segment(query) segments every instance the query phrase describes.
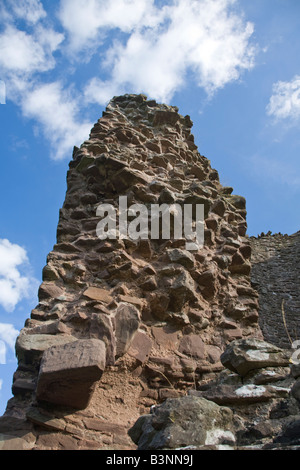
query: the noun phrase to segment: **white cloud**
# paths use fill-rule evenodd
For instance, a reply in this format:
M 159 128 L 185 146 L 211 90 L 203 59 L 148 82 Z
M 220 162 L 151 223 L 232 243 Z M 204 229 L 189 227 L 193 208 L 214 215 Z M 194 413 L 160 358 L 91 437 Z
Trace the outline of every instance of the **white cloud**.
M 0 365 L 2 365 L 6 364 L 6 346 L 3 340 L 0 340 Z
M 4 380 L 0 379 L 0 391 L 1 391 L 3 383 L 3 381 Z
M 36 25 L 32 34 L 18 30 L 9 24 L 0 36 L 1 46 L 0 64 L 1 76 L 5 79 L 7 99 L 14 101 L 21 109 L 24 116 L 36 120 L 38 128 L 42 128 L 43 132 L 53 146 L 52 157 L 59 159 L 68 155 L 69 159 L 74 145 L 79 144 L 88 137 L 92 124 L 77 120 L 76 115 L 80 108 L 79 96 L 72 96 L 68 90 L 64 90 L 61 82 L 43 83 L 43 78 L 41 74 L 55 68 L 56 63 L 53 55 L 65 36 L 40 24 Z
M 253 31 L 253 25 L 244 21 L 242 15 L 233 10 L 237 0 L 169 0 L 161 7 L 153 0 L 59 0 L 58 17 L 64 29 L 62 34 L 51 28 L 41 1 L 37 0 L 24 0 L 20 2 L 8 0 L 2 9 L 10 18 L 0 36 L 1 45 L 0 66 L 1 77 L 7 84 L 7 99 L 12 100 L 20 107 L 24 116 L 34 120 L 52 145 L 52 155 L 56 160 L 70 155 L 73 145 L 78 145 L 87 138 L 92 124 L 82 117 L 82 111 L 90 102 L 104 104 L 114 95 L 130 92 L 143 92 L 156 99 L 168 102 L 176 92 L 188 84 L 202 87 L 210 95 L 230 82 L 239 79 L 244 71 L 253 68 L 255 51 L 250 42 Z M 45 80 L 43 74 L 50 71 L 61 72 L 54 54 L 57 50 L 68 64 L 73 66 L 72 73 L 95 53 L 99 54 L 99 76 L 88 78 L 83 95 L 75 93 L 65 77 L 64 85 L 57 79 Z M 15 17 L 24 18 L 30 26 L 24 31 L 18 29 L 13 21 Z M 104 39 L 106 48 L 102 48 Z
M 87 85 L 86 94 L 89 101 L 93 100 L 102 104 L 109 90 L 113 89 L 117 94 L 125 89 L 129 91 L 144 92 L 152 97 L 165 101 L 169 100 L 186 82 L 187 78 L 206 90 L 210 94 L 232 81 L 240 78 L 242 71 L 253 68 L 255 49 L 249 42 L 253 32 L 253 24 L 245 23 L 239 15 L 230 9 L 236 0 L 216 0 L 212 2 L 208 0 L 177 0 L 157 13 L 155 25 L 152 20 L 150 26 L 146 27 L 144 22 L 138 25 L 132 24 L 132 29 L 126 44 L 116 40 L 107 52 L 104 64 L 111 77 L 105 82 L 93 80 Z M 151 1 L 151 11 L 153 20 L 153 5 Z M 111 27 L 108 22 L 105 27 Z M 100 91 L 96 90 L 99 85 Z
M 62 158 L 68 153 L 69 158 L 74 144 L 86 134 L 86 125 L 74 121 L 74 113 L 78 106 L 75 99 L 71 99 L 59 84 L 45 84 L 43 74 L 55 68 L 57 64 L 54 54 L 60 47 L 65 35 L 56 31 L 48 24 L 42 21 L 46 15 L 42 3 L 38 0 L 25 0 L 18 2 L 10 0 L 1 6 L 1 12 L 6 13 L 6 26 L 0 33 L 1 52 L 0 57 L 0 75 L 6 86 L 6 99 L 12 101 L 21 108 L 23 115 L 36 120 L 35 126 L 42 129 L 53 145 L 57 147 L 52 153 L 58 158 Z M 24 31 L 16 27 L 14 21 L 15 17 L 22 18 L 32 24 Z M 0 286 L 3 290 L 7 281 L 0 278 Z M 9 296 L 11 291 L 9 290 L 6 295 Z
M 109 81 L 106 82 L 94 77 L 87 85 L 84 92 L 85 101 L 88 103 L 96 102 L 102 104 L 107 103 L 113 96 L 118 94 L 122 94 L 122 88 L 121 84 L 117 84 Z
M 1 340 L 5 342 L 11 349 L 12 350 L 14 350 L 15 344 L 16 339 L 19 334 L 19 332 L 12 324 L 8 324 L 0 323 L 0 336 Z
M 17 17 L 25 20 L 30 23 L 34 24 L 43 18 L 46 17 L 46 13 L 41 2 L 38 0 L 18 0 L 18 2 L 15 0 L 8 0 L 8 4 L 12 9 L 14 13 Z
M 80 97 L 74 96 L 70 90 L 65 90 L 60 82 L 52 82 L 54 83 L 41 84 L 34 87 L 25 94 L 22 101 L 22 106 L 23 114 L 27 117 L 37 120 L 42 127 L 46 138 L 50 140 L 53 150 L 52 154 L 53 158 L 58 159 L 64 158 L 73 147 L 75 145 L 80 145 L 83 141 L 88 139 L 92 123 L 88 122 L 80 122 L 77 118 L 80 108 Z
M 18 303 L 24 298 L 29 298 L 33 293 L 37 286 L 37 280 L 30 275 L 21 275 L 20 268 L 25 266 L 29 272 L 29 264 L 26 251 L 17 244 L 12 244 L 8 239 L 0 239 L 0 305 L 8 312 L 12 312 Z
M 102 0 L 61 0 L 60 4 L 60 8 L 58 16 L 63 26 L 68 33 L 70 50 L 75 52 L 97 47 L 108 31 L 117 28 L 124 32 L 130 33 L 137 26 L 153 25 L 157 22 L 157 18 L 159 11 L 154 6 L 154 0 L 114 0 L 110 2 Z
M 266 109 L 268 115 L 273 116 L 278 120 L 285 119 L 290 119 L 294 120 L 300 118 L 300 76 L 296 75 L 290 82 L 286 82 L 280 81 L 273 85 L 273 94 L 271 97 Z
M 2 69 L 2 74 L 6 75 L 11 73 L 22 74 L 30 74 L 36 72 L 44 72 L 50 70 L 56 65 L 52 55 L 65 36 L 50 29 L 45 29 L 40 26 L 36 28 L 34 34 L 29 34 L 14 27 L 16 26 L 8 25 L 4 31 L 0 35 L 1 50 L 0 61 L 0 66 Z
M 9 324 L 0 323 L 0 364 L 6 364 L 6 358 L 9 347 L 14 353 L 15 349 L 15 343 L 16 339 L 19 334 L 19 331 L 15 329 L 13 325 Z

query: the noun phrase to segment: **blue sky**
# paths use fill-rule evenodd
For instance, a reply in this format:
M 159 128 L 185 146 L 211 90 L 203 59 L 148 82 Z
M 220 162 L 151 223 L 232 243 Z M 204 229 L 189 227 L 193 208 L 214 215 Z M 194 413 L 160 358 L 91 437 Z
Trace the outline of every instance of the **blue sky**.
M 12 374 L 16 369 L 14 350 L 15 338 L 37 303 L 37 292 L 46 258 L 55 243 L 58 215 L 66 190 L 66 174 L 73 147 L 87 139 L 92 125 L 97 121 L 110 98 L 123 93 L 144 93 L 160 102 L 178 106 L 181 114 L 189 114 L 194 122 L 193 132 L 200 152 L 207 157 L 219 172 L 222 184 L 234 187 L 234 193 L 247 197 L 248 221 L 248 235 L 256 235 L 264 231 L 294 233 L 300 229 L 300 162 L 299 158 L 300 142 L 300 0 L 3 0 L 0 6 L 0 137 L 1 141 L 0 210 L 0 415 L 4 412 L 7 400 L 11 397 Z

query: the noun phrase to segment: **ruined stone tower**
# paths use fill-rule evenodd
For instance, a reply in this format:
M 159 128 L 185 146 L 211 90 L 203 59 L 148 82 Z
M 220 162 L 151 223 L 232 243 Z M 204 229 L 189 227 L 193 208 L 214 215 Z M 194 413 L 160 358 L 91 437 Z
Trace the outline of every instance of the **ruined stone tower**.
M 211 168 L 210 161 L 199 153 L 191 132 L 192 124 L 189 116 L 180 116 L 177 108 L 157 103 L 141 95 L 126 95 L 113 98 L 91 131 L 89 139 L 74 151 L 67 176 L 67 193 L 60 213 L 57 231 L 57 241 L 48 257 L 38 295 L 39 299 L 16 342 L 18 365 L 12 386 L 13 394 L 1 423 L 2 433 L 15 440 L 17 447 L 28 449 L 82 449 L 135 448 L 127 432 L 139 416 L 167 398 L 183 396 L 200 381 L 207 380 L 224 368 L 219 359 L 227 344 L 236 339 L 262 337 L 258 322 L 258 295 L 251 285 L 251 247 L 247 235 L 245 198 L 232 194 L 233 188 L 221 186 L 217 170 Z M 108 204 L 119 211 L 119 196 L 126 196 L 129 204 L 142 204 L 149 208 L 154 204 L 204 205 L 204 246 L 196 250 L 186 250 L 186 238 L 152 239 L 99 239 L 95 230 L 100 219 L 96 212 L 100 204 Z

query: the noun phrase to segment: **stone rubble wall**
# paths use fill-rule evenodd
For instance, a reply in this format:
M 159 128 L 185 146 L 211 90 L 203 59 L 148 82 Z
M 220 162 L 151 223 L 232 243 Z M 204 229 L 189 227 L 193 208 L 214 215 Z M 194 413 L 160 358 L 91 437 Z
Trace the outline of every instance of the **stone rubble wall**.
M 207 382 L 199 383 L 197 389 L 190 389 L 186 397 L 168 399 L 162 404 L 151 409 L 151 413 L 141 416 L 129 431 L 130 436 L 137 445 L 139 450 L 179 449 L 202 450 L 300 450 L 300 365 L 291 363 L 291 350 L 284 350 L 264 341 L 251 338 L 249 339 L 235 340 L 228 345 L 221 357 L 225 369 L 218 374 L 215 379 Z
M 67 176 L 66 198 L 60 211 L 56 243 L 48 256 L 38 294 L 39 302 L 32 312 L 16 342 L 18 365 L 12 384 L 13 397 L 9 402 L 4 416 L 0 421 L 0 440 L 5 448 L 12 446 L 37 449 L 135 448 L 127 432 L 141 414 L 168 398 L 184 396 L 200 382 L 208 380 L 224 368 L 220 358 L 227 345 L 234 340 L 263 337 L 258 322 L 258 294 L 251 284 L 251 244 L 247 236 L 246 201 L 242 196 L 234 195 L 232 188 L 220 185 L 218 172 L 211 167 L 209 160 L 200 154 L 191 133 L 192 123 L 189 116 L 181 116 L 176 108 L 149 100 L 143 95 L 125 95 L 113 99 L 91 131 L 90 138 L 74 151 Z M 186 238 L 165 240 L 100 240 L 95 231 L 100 218 L 95 215 L 99 204 L 112 204 L 118 212 L 119 196 L 127 196 L 129 205 L 136 203 L 145 204 L 203 204 L 205 215 L 205 244 L 198 251 L 186 251 Z
M 270 342 L 280 347 L 291 347 L 291 342 L 300 340 L 300 231 L 292 235 L 272 234 L 263 235 L 257 238 L 251 237 L 250 242 L 252 250 L 252 270 L 251 275 L 253 286 L 259 293 L 259 323 L 265 339 Z M 284 303 L 282 313 L 282 301 Z

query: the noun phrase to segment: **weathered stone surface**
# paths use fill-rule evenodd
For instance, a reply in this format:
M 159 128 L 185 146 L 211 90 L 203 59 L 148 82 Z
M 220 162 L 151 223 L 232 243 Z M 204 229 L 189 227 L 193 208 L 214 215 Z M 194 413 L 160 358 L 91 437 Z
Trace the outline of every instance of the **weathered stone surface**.
M 167 325 L 163 325 L 160 327 L 153 326 L 152 329 L 152 334 L 157 344 L 161 349 L 170 350 L 178 349 L 179 341 L 179 333 L 178 329 L 170 328 L 171 327 Z
M 188 272 L 183 269 L 180 274 L 176 276 L 172 280 L 170 284 L 170 303 L 169 305 L 170 309 L 176 312 L 180 311 L 185 304 L 189 301 L 197 300 L 197 297 L 194 280 Z
M 153 344 L 152 340 L 147 335 L 147 334 L 142 331 L 137 331 L 131 343 L 128 353 L 130 355 L 136 359 L 142 364 L 147 360 L 150 355 Z
M 292 396 L 298 401 L 300 402 L 300 379 L 298 379 L 294 385 L 291 391 Z
M 23 372 L 21 376 L 21 371 L 17 371 L 14 375 L 13 379 L 12 390 L 13 394 L 16 395 L 24 395 L 29 392 L 33 393 L 35 391 L 36 387 L 36 379 L 35 374 Z
M 246 207 L 246 201 L 244 197 L 236 195 L 229 195 L 231 196 L 227 196 L 228 200 L 230 203 L 231 204 L 238 209 L 245 209 Z
M 18 336 L 16 343 L 16 354 L 19 361 L 30 364 L 40 360 L 43 352 L 53 346 L 58 345 L 62 345 L 73 342 L 77 339 L 73 336 L 67 335 L 57 335 L 41 334 L 29 335 L 24 332 Z
M 142 416 L 129 431 L 129 435 L 138 446 L 138 450 L 170 449 L 174 449 L 182 447 L 203 445 L 234 444 L 235 440 L 235 436 L 232 432 L 233 424 L 232 425 L 233 416 L 231 410 L 217 405 L 202 398 L 188 396 L 180 398 L 168 399 L 161 405 L 155 407 L 151 415 Z
M 32 335 L 36 335 L 38 334 L 45 335 L 71 334 L 71 331 L 63 322 L 55 320 L 51 320 L 39 322 L 30 320 L 25 323 L 26 330 L 22 330 L 27 333 L 25 334 Z
M 124 354 L 128 349 L 132 342 L 133 338 L 139 327 L 140 323 L 140 316 L 139 312 L 136 307 L 130 304 L 126 303 L 122 303 L 118 306 L 114 320 L 115 322 L 116 348 L 116 356 L 118 357 Z
M 170 189 L 166 188 L 164 188 L 161 192 L 159 198 L 159 203 L 162 204 L 164 203 L 168 204 L 172 204 L 175 202 L 175 198 L 174 194 Z
M 300 419 L 296 417 L 293 421 L 287 424 L 282 431 L 279 436 L 278 436 L 274 439 L 274 443 L 277 444 L 285 445 L 290 446 L 297 446 L 294 450 L 299 450 L 300 442 Z M 290 449 L 293 450 L 292 448 Z
M 113 183 L 115 190 L 119 193 L 126 191 L 132 186 L 138 184 L 142 184 L 146 185 L 150 182 L 150 178 L 146 175 L 138 170 L 124 169 L 111 176 L 112 185 Z
M 54 418 L 45 413 L 41 412 L 36 406 L 33 406 L 27 411 L 26 416 L 27 420 L 41 427 L 51 431 L 62 431 L 62 432 L 66 430 L 66 421 L 63 419 Z
M 216 291 L 216 277 L 217 273 L 214 269 L 210 269 L 203 272 L 196 278 L 198 283 L 200 286 L 202 295 L 206 298 L 211 298 L 215 295 Z
M 58 370 L 53 366 L 53 375 L 60 378 L 43 390 L 44 398 L 69 396 L 68 403 L 57 405 L 39 400 L 39 412 L 44 416 L 52 408 L 47 424 L 31 420 L 36 434 L 35 449 L 77 449 L 123 445 L 133 448 L 118 426 L 97 431 L 88 429 L 77 412 L 69 414 L 69 406 L 76 406 L 77 390 L 83 390 L 81 396 L 91 400 L 83 414 L 91 419 L 101 416 L 103 423 L 115 423 L 128 429 L 142 412 L 171 396 L 181 396 L 198 387 L 221 370 L 220 355 L 233 338 L 262 337 L 258 324 L 258 303 L 249 275 L 250 255 L 244 198 L 230 194 L 234 191 L 221 185 L 218 173 L 198 151 L 191 130 L 192 123 L 189 117 L 180 116 L 176 107 L 159 104 L 143 95 L 126 95 L 113 98 L 87 138 L 80 148 L 75 147 L 67 176 L 67 194 L 59 215 L 56 244 L 48 256 L 39 293 L 39 301 L 17 342 L 19 364 L 13 383 L 13 397 L 6 412 L 23 416 L 36 398 L 36 388 L 41 356 L 55 345 L 63 351 L 73 344 L 63 346 L 68 338 L 73 341 L 103 341 L 106 352 L 105 368 L 92 395 L 93 381 L 103 368 L 97 368 L 90 387 L 88 379 L 82 384 L 78 376 L 80 367 L 76 360 L 57 361 Z M 96 229 L 101 219 L 97 214 L 97 206 L 107 203 L 117 216 L 116 229 L 120 228 L 119 196 L 127 196 L 127 206 L 143 204 L 150 210 L 153 204 L 176 204 L 177 212 L 170 217 L 171 229 L 168 239 L 162 238 L 162 222 L 157 239 L 149 232 L 148 238 L 135 240 L 130 237 L 110 238 L 111 232 L 107 232 L 107 239 L 99 240 Z M 184 204 L 204 204 L 204 246 L 192 251 L 187 250 L 187 236 L 183 230 L 181 238 L 174 238 L 173 218 L 184 210 Z M 38 385 L 41 391 L 43 372 L 41 368 Z M 130 212 L 127 223 L 134 221 Z M 70 388 L 71 381 L 76 381 L 76 387 Z
M 25 440 L 20 437 L 15 437 L 10 435 L 0 434 L 0 450 L 7 451 L 21 451 L 32 450 L 34 443 L 35 442 L 29 442 Z
M 211 211 L 220 216 L 220 217 L 224 217 L 223 216 L 226 210 L 226 206 L 223 200 L 217 200 L 212 206 Z
M 300 363 L 298 364 L 293 364 L 295 363 L 291 364 L 291 372 L 294 378 L 296 379 L 300 377 Z
M 265 340 L 282 348 L 290 348 L 292 342 L 297 340 L 300 336 L 300 318 L 298 313 L 300 308 L 300 286 L 299 282 L 300 272 L 300 230 L 292 235 L 263 233 L 257 237 L 250 237 L 249 241 L 252 249 L 251 261 L 252 265 L 251 276 L 253 285 L 259 294 L 259 323 L 264 335 Z
M 160 110 L 155 112 L 153 121 L 153 125 L 155 126 L 167 124 L 174 125 L 181 118 L 178 114 L 173 112 L 173 110 Z
M 284 398 L 289 395 L 290 389 L 288 388 L 269 385 L 263 385 L 247 384 L 245 385 L 221 385 L 203 392 L 199 392 L 191 390 L 189 393 L 193 396 L 199 396 L 212 401 L 220 405 L 227 405 L 225 406 L 233 405 L 238 406 L 256 403 L 261 403 L 276 398 Z
M 170 302 L 170 296 L 164 291 L 162 291 L 159 289 L 149 295 L 149 305 L 152 315 L 156 318 L 161 320 L 165 320 L 166 319 L 168 315 L 167 313 Z
M 140 299 L 136 297 L 128 295 L 120 295 L 119 297 L 120 301 L 124 303 L 128 303 L 132 304 L 138 308 L 142 308 L 143 304 L 143 301 Z
M 47 350 L 43 356 L 39 373 L 37 388 L 37 398 L 38 400 L 76 408 L 85 408 L 88 404 L 90 400 L 95 382 L 99 380 L 105 368 L 106 362 L 106 348 L 103 341 L 94 339 L 88 340 L 80 340 L 61 346 L 55 346 Z
M 229 267 L 229 269 L 232 274 L 245 275 L 250 275 L 251 269 L 251 264 L 243 259 L 242 256 L 237 253 L 233 258 L 232 263 Z
M 112 301 L 112 297 L 107 290 L 94 287 L 90 287 L 84 292 L 84 296 L 85 296 L 93 300 L 100 301 L 100 302 L 109 303 Z
M 73 437 L 73 436 L 61 433 L 40 433 L 37 440 L 34 450 L 45 451 L 53 450 L 66 451 L 73 451 L 80 450 L 80 444 L 81 440 L 77 436 Z
M 40 301 L 51 298 L 56 299 L 60 297 L 60 296 L 64 294 L 64 290 L 53 282 L 43 282 L 40 287 L 39 289 L 38 296 Z
M 115 361 L 116 351 L 116 340 L 115 335 L 113 329 L 113 322 L 111 318 L 101 312 L 102 313 L 94 313 L 89 317 L 87 319 L 86 323 L 88 332 L 87 337 L 101 340 L 105 343 L 106 349 L 106 365 L 114 365 Z
M 230 428 L 232 440 L 228 439 L 231 448 L 242 450 L 251 449 L 253 445 L 258 449 L 287 449 L 294 445 L 297 450 L 300 442 L 295 433 L 297 432 L 300 412 L 298 384 L 290 372 L 290 367 L 283 367 L 279 364 L 269 367 L 260 364 L 261 368 L 251 370 L 244 376 L 229 370 L 223 370 L 210 381 L 204 381 L 198 383 L 198 389 L 189 389 L 188 396 L 208 400 L 220 406 L 230 407 L 234 414 L 234 419 Z M 154 444 L 158 448 L 164 448 L 162 443 L 168 442 L 177 436 L 176 426 L 179 421 L 165 412 L 162 419 L 169 425 L 161 425 L 161 421 L 155 426 L 155 418 L 151 415 L 145 415 L 139 418 L 134 426 L 130 431 L 131 436 L 141 449 L 145 449 Z M 219 445 L 218 440 L 209 441 L 204 443 L 196 444 L 194 448 L 200 450 L 212 450 L 212 445 Z M 195 371 L 195 367 L 189 366 L 182 358 L 182 365 L 185 370 Z M 253 354 L 248 356 L 244 356 L 244 362 L 248 360 L 251 366 L 253 359 Z M 271 345 L 264 345 L 264 351 L 269 350 Z M 188 429 L 188 424 L 184 429 L 182 436 Z M 212 435 L 224 435 L 220 431 Z M 193 438 L 189 436 L 189 444 Z M 146 396 L 151 396 L 149 390 Z M 172 369 L 176 368 L 173 362 Z M 162 358 L 157 364 L 162 363 Z M 165 448 L 169 448 L 168 443 Z
M 188 356 L 193 358 L 202 359 L 205 357 L 205 345 L 199 335 L 192 334 L 190 335 L 183 336 L 182 340 L 180 341 L 179 350 L 179 351 Z
M 261 369 L 255 370 L 247 375 L 247 381 L 251 376 L 251 381 L 256 385 L 260 385 L 269 384 L 280 381 L 285 380 L 286 376 L 290 376 L 290 367 L 268 367 Z
M 244 376 L 250 371 L 254 369 L 260 369 L 264 367 L 281 366 L 288 366 L 290 357 L 288 353 L 273 345 L 266 342 L 254 339 L 242 339 L 231 342 L 227 348 L 221 356 L 221 361 L 225 367 Z
M 176 249 L 172 249 L 167 251 L 167 255 L 171 263 L 178 263 L 189 269 L 193 268 L 195 263 L 195 259 L 191 253 L 185 250 Z
M 25 451 L 30 450 L 34 447 L 36 439 L 34 432 L 33 426 L 22 417 L 21 416 L 17 418 L 13 416 L 4 416 L 0 418 L 0 450 L 13 451 Z

